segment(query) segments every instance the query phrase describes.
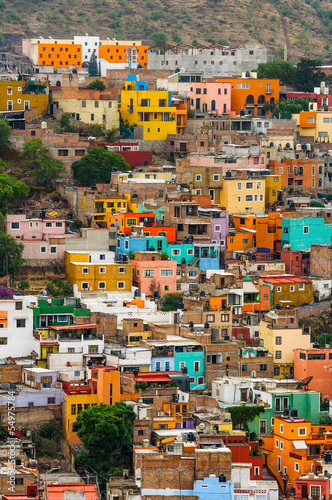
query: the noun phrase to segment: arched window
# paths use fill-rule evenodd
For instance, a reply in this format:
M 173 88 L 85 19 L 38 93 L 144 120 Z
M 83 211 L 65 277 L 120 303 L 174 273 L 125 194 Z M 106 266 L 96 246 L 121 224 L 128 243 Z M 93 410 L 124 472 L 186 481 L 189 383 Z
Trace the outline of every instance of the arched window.
M 254 104 L 254 99 L 253 95 L 248 95 L 246 100 L 246 104 Z
M 270 104 L 273 105 L 275 104 L 275 99 L 272 97 L 270 100 Z
M 260 95 L 258 98 L 258 104 L 263 104 L 267 101 L 266 100 L 264 95 Z
M 216 109 L 216 104 L 215 100 L 212 100 L 211 103 L 211 111 L 215 111 Z
M 61 87 L 61 82 L 59 81 L 57 81 L 56 84 L 57 87 Z

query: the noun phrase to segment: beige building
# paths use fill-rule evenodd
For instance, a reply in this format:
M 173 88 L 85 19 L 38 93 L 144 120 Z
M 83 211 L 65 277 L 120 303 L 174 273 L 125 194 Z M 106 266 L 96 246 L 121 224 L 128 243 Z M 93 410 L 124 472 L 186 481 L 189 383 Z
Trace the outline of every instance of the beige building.
M 72 115 L 72 119 L 87 124 L 101 124 L 105 130 L 109 130 L 113 128 L 119 128 L 119 121 L 118 102 L 114 99 L 110 100 L 96 99 L 77 99 L 73 98 L 67 99 L 61 98 L 57 98 L 56 102 L 59 110 L 63 113 L 69 113 Z

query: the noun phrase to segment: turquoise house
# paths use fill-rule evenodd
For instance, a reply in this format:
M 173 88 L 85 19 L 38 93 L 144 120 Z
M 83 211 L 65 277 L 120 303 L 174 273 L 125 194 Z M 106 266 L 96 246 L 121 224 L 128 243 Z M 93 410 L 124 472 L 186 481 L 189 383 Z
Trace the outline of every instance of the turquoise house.
M 332 236 L 332 224 L 324 224 L 324 218 L 303 217 L 299 219 L 282 219 L 282 246 L 289 245 L 291 250 L 296 251 L 310 249 L 312 244 L 324 245 L 331 244 Z
M 206 388 L 206 385 L 204 377 L 205 366 L 204 365 L 204 353 L 203 346 L 199 345 L 190 345 L 190 341 L 188 339 L 188 345 L 175 345 L 174 354 L 174 367 L 175 371 L 182 371 L 185 367 L 187 370 L 187 372 L 190 378 L 190 390 L 202 390 Z
M 195 260 L 194 249 L 194 244 L 190 243 L 189 244 L 177 243 L 179 244 L 168 245 L 166 249 L 166 253 L 168 254 L 171 260 L 175 260 L 179 266 L 183 257 L 186 261 L 186 265 L 190 265 Z
M 135 237 L 131 236 L 133 235 L 127 236 L 119 236 L 117 240 L 117 258 L 119 259 L 120 254 L 124 254 L 129 255 L 130 252 L 143 251 L 151 250 L 160 252 L 165 253 L 167 245 L 167 240 L 166 236 L 157 236 Z

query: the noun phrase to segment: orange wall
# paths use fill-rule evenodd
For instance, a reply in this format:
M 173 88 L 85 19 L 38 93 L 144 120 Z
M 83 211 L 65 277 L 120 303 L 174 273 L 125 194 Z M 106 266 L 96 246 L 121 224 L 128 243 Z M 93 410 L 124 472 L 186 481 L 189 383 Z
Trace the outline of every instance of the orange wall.
M 130 234 L 132 231 L 132 226 L 127 226 L 127 219 L 136 219 L 136 224 L 134 225 L 140 226 L 140 218 L 150 217 L 154 219 L 154 226 L 156 223 L 156 217 L 154 213 L 139 213 L 119 214 L 113 215 L 107 212 L 106 216 L 107 221 L 106 223 L 108 229 L 112 223 L 113 224 L 118 223 L 119 232 L 126 234 Z M 147 229 L 151 229 L 150 227 Z
M 241 78 L 229 78 L 217 77 L 214 81 L 224 83 L 231 83 L 231 110 L 236 112 L 239 116 L 241 109 L 246 109 L 246 100 L 248 95 L 252 95 L 254 98 L 254 104 L 248 104 L 248 106 L 254 108 L 254 116 L 258 116 L 258 96 L 265 96 L 265 102 L 270 102 L 271 98 L 277 102 L 279 99 L 279 80 L 275 79 L 263 79 Z M 249 83 L 249 89 L 236 88 L 237 84 Z M 271 92 L 267 93 L 266 91 L 268 82 L 271 86 Z
M 70 65 L 75 65 L 79 68 L 83 67 L 82 66 L 82 52 L 81 45 L 77 44 L 46 44 L 40 43 L 38 46 L 38 65 L 53 65 L 54 69 L 63 68 L 69 68 Z
M 98 404 L 103 403 L 109 405 L 121 400 L 121 377 L 120 372 L 113 370 L 95 370 L 98 374 L 98 378 L 96 379 L 97 383 L 97 388 Z M 111 384 L 112 386 L 112 395 L 110 394 Z
M 303 128 L 316 128 L 316 123 L 308 123 L 307 119 L 310 118 L 316 118 L 317 111 L 302 111 L 300 114 L 300 127 Z
M 282 230 L 282 219 L 279 212 L 272 212 L 268 214 L 268 217 L 262 218 L 257 218 L 256 233 L 256 244 L 257 248 L 269 248 L 272 254 L 275 250 L 281 250 Z M 280 241 L 279 248 L 275 248 L 275 242 Z
M 285 186 L 293 185 L 297 185 L 296 181 L 302 180 L 301 188 L 307 189 L 311 189 L 314 187 L 317 187 L 317 161 L 314 159 L 288 159 L 281 162 L 277 162 L 273 161 L 269 163 L 272 168 L 274 173 L 282 176 L 282 185 Z M 302 167 L 304 173 L 299 174 L 297 169 L 297 175 L 294 174 L 294 166 Z M 312 169 L 313 165 L 315 166 L 314 173 L 312 173 Z M 316 184 L 313 185 L 313 179 Z
M 111 63 L 122 63 L 126 62 L 126 51 L 128 48 L 132 48 L 132 46 L 122 45 L 111 45 L 103 44 L 99 46 L 99 57 Z M 149 46 L 135 46 L 138 52 L 138 62 L 141 66 L 146 67 L 148 58 L 148 52 Z
M 256 230 L 257 217 L 255 215 L 251 216 L 242 216 L 238 215 L 240 216 L 234 216 L 234 224 L 235 230 L 239 230 L 244 227 L 248 229 L 255 230 Z M 242 221 L 244 218 L 244 223 L 241 223 L 241 219 Z
M 174 227 L 150 227 L 148 228 L 144 228 L 144 235 L 151 236 L 160 236 L 160 233 L 166 233 L 167 240 L 167 244 L 173 241 L 176 241 L 176 228 Z
M 242 232 L 236 232 L 238 233 L 231 234 L 227 236 L 227 251 L 244 251 L 249 247 L 253 247 L 254 245 L 254 234 L 250 233 Z M 249 242 L 244 244 L 243 240 L 249 240 Z

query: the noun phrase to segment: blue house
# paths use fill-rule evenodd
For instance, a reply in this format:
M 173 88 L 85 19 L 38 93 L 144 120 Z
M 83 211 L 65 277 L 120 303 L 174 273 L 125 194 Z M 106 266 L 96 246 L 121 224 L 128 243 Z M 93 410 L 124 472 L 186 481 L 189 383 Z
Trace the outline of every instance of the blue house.
M 185 244 L 180 243 L 176 244 L 167 246 L 166 251 L 170 258 L 171 259 L 176 261 L 179 266 L 183 257 L 184 258 L 186 265 L 190 265 L 195 260 L 194 251 L 194 243 Z
M 206 244 L 194 243 L 194 255 L 195 259 L 199 257 L 199 269 L 204 270 L 219 270 L 220 268 L 219 253 L 220 255 L 220 247 L 215 244 Z
M 194 481 L 194 496 L 197 496 L 199 500 L 232 500 L 234 492 L 234 484 L 231 482 L 226 482 L 226 477 L 220 474 L 219 478 L 212 477 L 204 478 L 203 481 Z
M 155 236 L 137 237 L 133 237 L 131 234 L 130 236 L 118 237 L 117 240 L 117 257 L 118 259 L 120 254 L 124 254 L 129 255 L 130 252 L 153 250 L 153 251 L 166 252 L 167 244 L 167 236 Z
M 303 217 L 299 219 L 282 219 L 282 243 L 283 247 L 286 245 L 290 245 L 290 249 L 294 251 L 310 249 L 312 244 L 325 245 L 331 244 L 332 234 L 332 224 L 324 224 L 324 218 Z

